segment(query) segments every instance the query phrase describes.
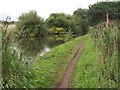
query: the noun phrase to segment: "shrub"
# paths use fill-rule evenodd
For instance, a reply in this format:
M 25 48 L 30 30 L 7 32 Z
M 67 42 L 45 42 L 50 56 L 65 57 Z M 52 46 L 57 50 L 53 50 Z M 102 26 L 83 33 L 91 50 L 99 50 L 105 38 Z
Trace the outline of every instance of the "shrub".
M 46 30 L 45 27 L 44 23 L 42 18 L 38 16 L 36 11 L 31 11 L 27 13 L 24 13 L 20 16 L 19 16 L 17 24 L 17 29 L 19 30 L 19 34 L 23 36 L 32 36 L 30 35 L 39 36 L 44 35 Z

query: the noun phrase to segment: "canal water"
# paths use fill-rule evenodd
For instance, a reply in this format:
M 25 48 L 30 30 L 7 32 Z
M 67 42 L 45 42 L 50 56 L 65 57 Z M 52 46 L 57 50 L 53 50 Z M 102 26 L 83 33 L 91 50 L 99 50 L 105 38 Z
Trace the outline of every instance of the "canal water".
M 26 58 L 32 58 L 38 56 L 43 56 L 44 54 L 45 53 L 49 51 L 53 48 L 61 44 L 63 44 L 63 36 L 57 35 L 50 35 L 52 36 L 42 37 L 23 37 L 16 41 L 15 42 L 13 46 L 13 48 L 19 53 L 20 52 L 24 53 L 22 55 Z

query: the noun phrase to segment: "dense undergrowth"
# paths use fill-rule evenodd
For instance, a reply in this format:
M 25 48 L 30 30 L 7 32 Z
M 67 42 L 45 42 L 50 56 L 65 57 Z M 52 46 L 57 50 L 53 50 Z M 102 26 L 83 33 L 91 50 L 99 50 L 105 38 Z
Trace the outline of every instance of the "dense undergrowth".
M 17 53 L 16 50 L 11 48 L 13 42 L 14 42 L 13 33 L 11 32 L 12 33 L 7 33 L 9 24 L 5 23 L 0 29 L 1 33 L 0 33 L 2 37 L 1 36 L 2 44 L 2 49 L 1 47 L 2 55 L 2 78 L 1 87 L 4 89 L 9 88 L 13 88 L 17 87 L 17 86 L 20 82 L 21 84 L 23 80 L 24 82 L 25 77 L 24 79 L 26 73 L 28 64 L 29 64 L 28 61 L 27 59 L 26 61 L 26 59 L 22 57 L 22 53 Z
M 91 33 L 93 41 L 94 39 L 96 50 L 97 55 L 100 65 L 100 74 L 101 72 L 100 82 L 104 82 L 103 88 L 104 87 L 110 88 L 113 87 L 118 87 L 120 83 L 119 84 L 119 79 L 118 79 L 120 67 L 119 64 L 120 48 L 120 26 L 117 21 L 112 21 L 107 25 L 101 24 L 91 28 Z

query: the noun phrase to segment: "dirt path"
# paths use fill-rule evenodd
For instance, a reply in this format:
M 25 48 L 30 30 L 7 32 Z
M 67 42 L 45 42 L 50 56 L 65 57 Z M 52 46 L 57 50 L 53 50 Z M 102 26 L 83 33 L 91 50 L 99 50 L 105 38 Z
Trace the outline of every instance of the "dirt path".
M 70 75 L 72 71 L 72 69 L 75 63 L 79 57 L 80 55 L 80 51 L 81 53 L 83 46 L 81 41 L 80 45 L 79 49 L 78 49 L 73 58 L 69 64 L 64 74 L 64 77 L 59 87 L 60 88 L 68 88 L 68 83 Z

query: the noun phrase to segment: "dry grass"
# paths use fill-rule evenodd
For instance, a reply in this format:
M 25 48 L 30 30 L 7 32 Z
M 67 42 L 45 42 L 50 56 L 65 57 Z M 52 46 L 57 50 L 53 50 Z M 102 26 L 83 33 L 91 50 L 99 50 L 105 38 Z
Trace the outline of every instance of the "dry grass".
M 16 29 L 16 25 L 14 24 L 10 24 L 9 26 L 8 24 L 6 35 L 9 35 L 10 33 L 15 31 Z M 1 28 L 0 30 L 6 30 L 2 28 L 5 27 L 2 25 L 4 24 L 0 24 L 0 28 Z

